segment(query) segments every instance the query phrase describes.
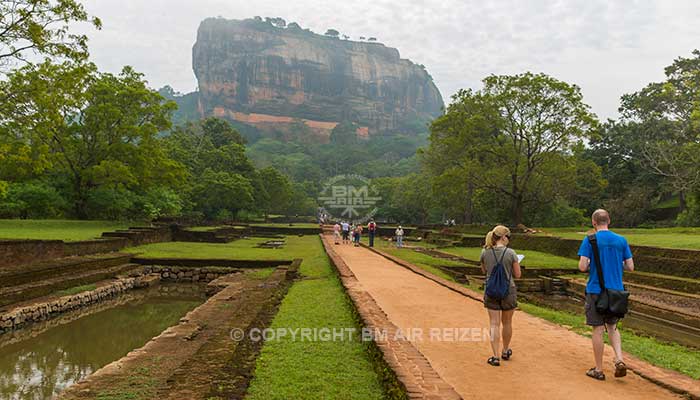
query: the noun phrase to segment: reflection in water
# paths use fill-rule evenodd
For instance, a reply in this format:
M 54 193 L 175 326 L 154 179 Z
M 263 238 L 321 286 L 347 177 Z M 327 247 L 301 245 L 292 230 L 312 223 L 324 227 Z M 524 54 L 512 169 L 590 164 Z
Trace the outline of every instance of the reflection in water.
M 204 301 L 204 297 L 200 295 L 164 295 L 156 289 L 149 289 L 145 296 L 139 296 L 134 301 L 88 315 L 66 324 L 57 326 L 21 341 L 0 347 L 0 399 L 47 399 L 107 364 L 122 357 L 132 350 L 142 346 L 150 339 L 178 321 L 185 313 Z

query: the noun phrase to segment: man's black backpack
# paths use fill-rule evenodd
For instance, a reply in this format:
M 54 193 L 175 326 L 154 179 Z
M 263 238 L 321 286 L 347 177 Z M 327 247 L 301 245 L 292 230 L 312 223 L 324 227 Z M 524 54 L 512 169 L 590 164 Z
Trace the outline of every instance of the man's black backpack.
M 598 313 L 605 316 L 610 316 L 619 318 L 623 318 L 628 311 L 628 304 L 629 292 L 625 290 L 616 290 L 606 288 L 603 276 L 602 267 L 596 235 L 595 233 L 588 235 L 589 242 L 592 246 L 598 279 L 601 292 L 596 301 L 595 306 Z

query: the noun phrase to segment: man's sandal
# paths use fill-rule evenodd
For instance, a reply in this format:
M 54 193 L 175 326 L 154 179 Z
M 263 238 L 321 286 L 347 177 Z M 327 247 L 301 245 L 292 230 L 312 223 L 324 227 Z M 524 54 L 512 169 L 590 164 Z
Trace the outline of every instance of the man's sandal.
M 618 377 L 623 377 L 627 375 L 627 367 L 626 365 L 622 360 L 615 362 L 615 371 L 614 376 L 620 378 Z
M 592 378 L 599 380 L 605 380 L 605 376 L 603 372 L 602 371 L 598 371 L 595 367 L 593 367 L 586 372 L 586 375 Z
M 500 362 L 499 358 L 495 357 L 490 357 L 487 361 L 487 363 L 493 366 L 500 366 Z
M 506 349 L 508 350 L 503 351 L 501 357 L 501 359 L 505 360 L 509 360 L 512 355 L 512 350 L 510 349 Z

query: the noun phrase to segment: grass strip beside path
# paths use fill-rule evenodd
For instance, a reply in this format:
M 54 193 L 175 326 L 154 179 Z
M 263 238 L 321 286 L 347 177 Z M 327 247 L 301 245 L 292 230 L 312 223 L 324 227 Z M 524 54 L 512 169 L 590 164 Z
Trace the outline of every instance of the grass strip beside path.
M 257 366 L 246 399 L 289 399 L 293 398 L 316 399 L 380 399 L 384 397 L 382 386 L 367 353 L 365 345 L 357 339 L 355 334 L 355 340 L 339 340 L 321 341 L 293 340 L 288 336 L 266 342 L 257 361 Z M 279 311 L 271 325 L 272 329 L 292 330 L 307 328 L 316 329 L 325 328 L 332 329 L 357 328 L 350 305 L 323 249 L 318 236 L 291 237 L 287 238 L 287 248 L 281 253 L 272 249 L 273 254 L 283 254 L 285 258 L 304 258 L 299 271 L 304 278 L 294 284 L 281 304 Z

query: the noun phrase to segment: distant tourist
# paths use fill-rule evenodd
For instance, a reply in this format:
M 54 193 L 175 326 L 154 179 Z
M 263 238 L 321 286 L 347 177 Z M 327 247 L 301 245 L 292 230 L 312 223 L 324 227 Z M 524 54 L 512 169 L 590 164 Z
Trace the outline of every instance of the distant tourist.
M 395 231 L 396 243 L 397 248 L 401 248 L 403 245 L 403 241 L 404 231 L 400 225 L 399 225 Z
M 363 232 L 363 228 L 361 224 L 358 223 L 355 227 L 354 232 L 354 246 L 357 247 L 359 246 L 362 232 Z
M 342 221 L 341 226 L 342 234 L 342 238 L 343 244 L 345 244 L 349 243 L 350 226 L 348 222 L 344 221 Z
M 334 241 L 336 245 L 340 244 L 341 236 L 341 228 L 340 224 L 336 222 L 333 227 L 333 229 Z
M 610 218 L 609 214 L 606 210 L 598 209 L 592 215 L 592 224 L 596 232 L 583 239 L 578 253 L 580 257 L 579 268 L 582 272 L 590 272 L 586 289 L 586 299 L 585 304 L 586 324 L 592 326 L 592 340 L 594 356 L 596 366 L 587 371 L 586 375 L 599 380 L 605 379 L 602 367 L 604 349 L 603 334 L 606 329 L 610 343 L 615 353 L 614 368 L 614 377 L 621 377 L 626 376 L 627 368 L 623 360 L 620 332 L 617 328 L 617 322 L 626 314 L 628 292 L 624 291 L 623 280 L 623 270 L 634 271 L 634 265 L 631 250 L 625 238 L 609 230 Z
M 374 241 L 377 228 L 377 225 L 373 219 L 368 223 L 368 227 L 369 247 L 373 247 L 374 245 Z
M 521 272 L 519 261 L 516 252 L 508 247 L 511 233 L 507 227 L 498 225 L 486 235 L 484 248 L 480 258 L 482 272 L 486 275 L 484 301 L 484 305 L 488 312 L 490 321 L 491 344 L 493 355 L 486 362 L 493 366 L 500 366 L 500 360 L 509 360 L 513 354 L 510 344 L 512 337 L 512 319 L 517 303 L 517 295 L 515 283 L 515 278 L 520 278 Z

